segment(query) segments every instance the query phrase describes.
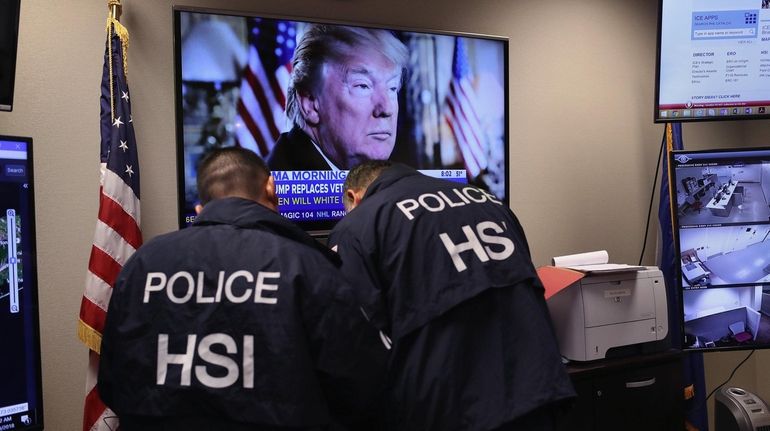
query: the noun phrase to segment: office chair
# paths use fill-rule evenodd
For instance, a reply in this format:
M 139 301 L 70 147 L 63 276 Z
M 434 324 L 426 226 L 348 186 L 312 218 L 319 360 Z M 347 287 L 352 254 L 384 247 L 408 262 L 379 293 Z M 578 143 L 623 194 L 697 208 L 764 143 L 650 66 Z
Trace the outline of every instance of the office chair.
M 693 210 L 697 210 L 698 214 L 700 214 L 702 209 L 703 205 L 700 200 L 696 200 L 690 205 Z
M 742 343 L 750 340 L 754 338 L 750 332 L 746 331 L 745 324 L 742 320 L 728 325 L 730 331 L 733 337 L 737 342 Z

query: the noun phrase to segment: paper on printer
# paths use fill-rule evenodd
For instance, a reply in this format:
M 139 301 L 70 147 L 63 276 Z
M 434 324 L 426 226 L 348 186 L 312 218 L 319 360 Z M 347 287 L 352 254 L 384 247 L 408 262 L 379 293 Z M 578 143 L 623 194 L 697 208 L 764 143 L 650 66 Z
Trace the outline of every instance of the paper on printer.
M 636 271 L 645 269 L 645 267 L 625 264 L 619 264 L 609 263 L 609 256 L 606 250 L 595 251 L 569 255 L 554 257 L 552 260 L 552 264 L 557 267 L 567 268 L 587 273 L 613 272 Z

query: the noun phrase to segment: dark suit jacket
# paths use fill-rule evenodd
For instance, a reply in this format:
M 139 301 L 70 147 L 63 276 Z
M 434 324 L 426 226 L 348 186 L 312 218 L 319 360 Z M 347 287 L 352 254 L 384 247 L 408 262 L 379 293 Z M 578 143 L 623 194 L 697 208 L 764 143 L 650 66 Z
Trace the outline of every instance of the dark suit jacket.
M 332 169 L 313 144 L 309 136 L 297 126 L 295 125 L 291 131 L 281 134 L 276 144 L 267 160 L 268 167 L 272 170 L 330 170 Z

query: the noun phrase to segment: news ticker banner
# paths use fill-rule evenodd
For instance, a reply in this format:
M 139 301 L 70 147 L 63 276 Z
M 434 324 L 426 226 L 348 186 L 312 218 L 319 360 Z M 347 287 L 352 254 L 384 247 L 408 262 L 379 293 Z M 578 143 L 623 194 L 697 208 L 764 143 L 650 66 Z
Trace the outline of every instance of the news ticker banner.
M 342 218 L 345 214 L 342 198 L 344 182 L 347 176 L 347 171 L 272 171 L 275 182 L 280 214 L 289 219 L 297 221 L 313 221 L 336 220 Z M 437 169 L 435 170 L 419 170 L 424 174 L 432 177 L 445 179 L 462 183 L 467 183 L 466 170 L 462 169 Z

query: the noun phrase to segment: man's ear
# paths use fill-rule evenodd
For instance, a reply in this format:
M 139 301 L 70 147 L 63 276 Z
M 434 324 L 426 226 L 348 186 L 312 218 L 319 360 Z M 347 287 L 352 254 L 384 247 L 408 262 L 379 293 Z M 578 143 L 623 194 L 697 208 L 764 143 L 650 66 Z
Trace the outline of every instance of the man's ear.
M 318 99 L 308 92 L 299 92 L 299 99 L 301 111 L 303 117 L 306 123 L 311 126 L 316 126 L 319 122 Z
M 197 216 L 198 215 L 201 213 L 201 212 L 203 208 L 203 205 L 199 204 L 196 204 L 194 208 Z
M 345 190 L 345 195 L 346 199 L 349 203 L 349 208 L 346 208 L 346 211 L 350 212 L 358 206 L 362 200 L 365 193 L 367 189 L 354 189 L 350 188 L 350 189 Z
M 270 175 L 265 183 L 265 185 L 262 200 L 262 204 L 272 209 L 276 212 L 278 212 L 278 198 L 276 192 L 274 177 Z

